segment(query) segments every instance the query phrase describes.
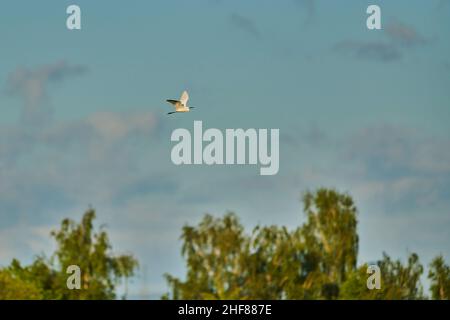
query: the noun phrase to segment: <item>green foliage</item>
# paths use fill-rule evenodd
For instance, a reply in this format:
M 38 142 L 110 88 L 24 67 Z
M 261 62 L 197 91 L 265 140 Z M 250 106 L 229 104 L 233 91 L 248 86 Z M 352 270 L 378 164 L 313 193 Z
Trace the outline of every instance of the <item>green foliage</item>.
M 407 265 L 403 265 L 400 260 L 394 261 L 384 252 L 383 259 L 376 263 L 380 267 L 381 281 L 381 288 L 378 290 L 369 290 L 367 287 L 367 281 L 368 277 L 367 270 L 368 264 L 362 266 L 350 274 L 346 282 L 343 283 L 340 298 L 342 299 L 361 300 L 371 300 L 375 299 L 380 300 L 401 300 L 424 299 L 420 282 L 420 277 L 423 272 L 423 268 L 419 261 L 418 255 L 414 253 L 409 256 Z
M 367 287 L 367 277 L 368 279 L 367 269 L 368 265 L 364 264 L 354 271 L 349 274 L 346 281 L 342 285 L 340 292 L 340 299 L 349 300 L 363 300 L 382 299 L 383 295 L 381 294 L 380 290 L 369 290 Z
M 184 226 L 182 238 L 184 242 L 182 253 L 186 258 L 188 266 L 187 279 L 184 283 L 175 277 L 165 275 L 172 289 L 172 298 L 177 299 L 278 299 L 292 296 L 297 289 L 294 283 L 300 281 L 301 275 L 297 274 L 300 263 L 301 257 L 296 255 L 296 247 L 299 243 L 298 234 L 288 232 L 286 228 L 279 228 L 274 226 L 261 228 L 256 227 L 251 235 L 244 234 L 244 230 L 237 218 L 232 212 L 219 219 L 214 219 L 211 215 L 206 215 L 198 227 Z
M 182 249 L 182 253 L 187 259 L 189 267 L 188 272 L 187 281 L 184 283 L 169 275 L 166 275 L 167 280 L 174 288 L 174 298 L 197 299 L 207 298 L 212 299 L 243 298 L 240 288 L 235 285 L 239 283 L 241 277 L 242 261 L 245 257 L 248 249 L 248 239 L 244 236 L 242 227 L 239 223 L 236 216 L 232 214 L 228 214 L 223 219 L 217 220 L 207 214 L 197 228 L 186 226 L 183 229 L 182 238 L 184 242 Z
M 358 245 L 356 210 L 350 197 L 332 190 L 320 189 L 315 194 L 307 192 L 303 198 L 308 219 L 306 224 L 292 231 L 284 227 L 256 227 L 251 234 L 245 234 L 244 229 L 234 214 L 228 214 L 222 219 L 215 219 L 208 214 L 197 227 L 184 226 L 182 237 L 183 243 L 182 253 L 187 261 L 187 273 L 185 282 L 169 275 L 165 276 L 172 291 L 170 296 L 174 299 L 336 299 L 339 294 L 339 286 L 346 278 L 346 274 L 356 268 Z
M 313 293 L 312 297 L 317 296 L 320 290 L 320 295 L 328 299 L 334 299 L 338 297 L 340 285 L 346 280 L 346 275 L 355 270 L 357 261 L 358 250 L 357 217 L 357 210 L 351 197 L 345 194 L 340 194 L 334 190 L 324 189 L 323 188 L 314 193 L 308 192 L 303 196 L 304 210 L 307 216 L 307 222 L 301 229 L 304 239 L 304 245 L 312 259 L 316 264 L 313 269 L 313 273 L 308 284 Z
M 23 299 L 35 300 L 42 299 L 43 297 L 41 290 L 33 283 L 25 281 L 9 272 L 4 270 L 0 270 L 0 300 L 25 300 Z
M 367 263 L 357 267 L 358 246 L 357 221 L 357 210 L 351 197 L 331 189 L 320 189 L 315 192 L 306 192 L 302 198 L 306 220 L 303 225 L 290 229 L 279 226 L 256 226 L 250 233 L 246 232 L 235 213 L 229 213 L 219 219 L 207 214 L 197 226 L 184 226 L 182 233 L 182 255 L 186 260 L 186 276 L 184 280 L 165 274 L 170 290 L 162 299 L 368 299 L 400 300 L 424 299 L 420 278 L 424 270 L 416 253 L 410 254 L 406 263 L 392 259 L 385 253 L 377 263 L 381 273 L 381 289 L 368 290 L 367 285 Z M 57 243 L 57 249 L 50 258 L 39 256 L 29 265 L 23 266 L 15 258 L 9 266 L 0 270 L 0 299 L 116 299 L 116 288 L 120 281 L 133 277 L 138 262 L 130 255 L 113 256 L 107 233 L 102 229 L 94 230 L 95 211 L 87 210 L 79 224 L 67 218 L 62 221 L 60 229 L 50 233 Z M 440 255 L 431 262 L 428 276 L 431 281 L 430 291 L 433 299 L 450 299 L 450 268 Z M 68 276 L 66 270 L 69 265 L 78 265 L 82 273 L 82 290 L 69 290 L 66 283 Z
M 441 255 L 432 260 L 428 276 L 431 281 L 431 285 L 430 288 L 433 299 L 440 300 L 450 300 L 450 266 L 446 265 L 442 255 Z
M 184 281 L 170 275 L 166 275 L 170 291 L 162 298 L 167 299 L 379 299 L 399 300 L 425 299 L 420 281 L 423 270 L 417 254 L 412 253 L 405 264 L 398 260 L 392 260 L 386 253 L 377 263 L 381 273 L 381 289 L 368 290 L 367 285 L 368 276 L 366 263 L 357 268 L 358 245 L 357 222 L 357 210 L 351 197 L 329 189 L 320 189 L 315 192 L 307 192 L 302 198 L 307 219 L 304 224 L 290 231 L 284 227 L 274 226 L 262 227 L 257 225 L 249 235 L 245 231 L 235 214 L 229 213 L 222 218 L 214 218 L 207 214 L 198 226 L 185 226 L 181 237 L 183 241 L 182 254 L 186 259 L 187 275 Z M 432 298 L 437 299 L 449 299 L 450 285 L 450 270 L 441 256 L 432 261 L 429 277 L 432 281 Z
M 385 299 L 392 300 L 397 300 L 404 299 L 402 300 L 422 299 L 424 298 L 420 281 L 420 277 L 423 272 L 423 266 L 420 264 L 418 255 L 414 253 L 410 255 L 406 266 L 403 266 L 399 260 L 393 261 L 391 259 L 385 252 L 383 258 L 378 264 L 380 266 L 382 278 L 382 287 L 385 293 L 384 294 Z
M 112 299 L 116 297 L 115 288 L 121 279 L 126 279 L 132 276 L 137 266 L 137 262 L 131 255 L 112 256 L 111 247 L 106 231 L 102 230 L 95 232 L 93 225 L 95 214 L 94 210 L 88 210 L 83 216 L 82 221 L 78 224 L 68 218 L 62 221 L 60 229 L 51 233 L 57 244 L 57 249 L 50 259 L 40 256 L 35 259 L 31 265 L 22 267 L 19 261 L 13 260 L 10 266 L 0 271 L 0 294 L 0 298 L 13 299 Z M 68 290 L 67 285 L 67 279 L 70 275 L 66 273 L 67 267 L 71 265 L 76 265 L 80 267 L 82 288 L 78 290 Z M 5 291 L 11 292 L 7 297 L 1 295 Z

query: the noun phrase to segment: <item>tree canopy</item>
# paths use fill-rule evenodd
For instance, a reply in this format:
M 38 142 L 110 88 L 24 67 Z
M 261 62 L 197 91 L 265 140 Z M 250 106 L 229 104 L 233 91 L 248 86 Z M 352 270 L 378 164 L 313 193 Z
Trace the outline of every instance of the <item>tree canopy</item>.
M 359 237 L 357 231 L 358 211 L 351 196 L 332 189 L 321 188 L 313 192 L 306 192 L 302 198 L 305 221 L 302 225 L 291 227 L 274 225 L 268 226 L 257 225 L 250 231 L 246 230 L 235 213 L 230 212 L 221 217 L 214 217 L 208 214 L 196 225 L 184 225 L 181 236 L 182 244 L 181 253 L 186 263 L 186 274 L 183 280 L 166 273 L 169 292 L 162 297 L 166 299 L 401 299 L 406 300 L 431 298 L 450 300 L 450 267 L 446 264 L 442 254 L 433 259 L 429 266 L 430 296 L 424 295 L 421 278 L 425 270 L 417 254 L 412 252 L 405 263 L 392 258 L 385 252 L 378 261 L 369 264 L 377 266 L 380 272 L 380 288 L 370 290 L 367 285 L 369 263 L 358 264 Z M 139 264 L 132 255 L 114 255 L 105 228 L 94 229 L 95 211 L 90 208 L 79 222 L 64 218 L 59 229 L 52 231 L 51 235 L 56 242 L 56 251 L 49 257 L 40 254 L 28 265 L 23 265 L 16 258 L 7 266 L 0 269 L 0 299 L 118 299 L 117 285 L 133 276 Z M 67 267 L 77 265 L 81 271 L 81 290 L 70 290 L 67 285 Z
M 116 298 L 115 288 L 121 279 L 132 277 L 137 266 L 137 261 L 132 255 L 122 255 L 116 256 L 111 253 L 111 246 L 107 233 L 103 230 L 96 231 L 92 225 L 95 218 L 95 211 L 90 209 L 83 216 L 80 223 L 68 219 L 64 219 L 59 230 L 52 231 L 51 235 L 56 241 L 57 249 L 49 259 L 42 255 L 37 257 L 29 266 L 24 266 L 15 258 L 9 266 L 0 270 L 0 299 L 111 299 Z M 81 271 L 82 290 L 69 290 L 67 286 L 67 268 L 71 264 L 79 267 Z
M 357 267 L 359 242 L 357 230 L 357 209 L 351 197 L 332 189 L 321 188 L 314 192 L 306 192 L 302 198 L 306 222 L 291 231 L 282 226 L 256 226 L 249 234 L 245 231 L 238 218 L 234 213 L 229 213 L 219 219 L 207 214 L 197 226 L 186 225 L 182 232 L 182 254 L 186 261 L 186 272 L 185 281 L 166 273 L 166 277 L 170 290 L 163 298 L 170 299 L 425 299 L 420 279 L 424 269 L 417 254 L 411 253 L 405 265 L 399 260 L 392 260 L 386 253 L 376 263 L 381 273 L 381 289 L 369 290 L 367 286 L 367 262 Z M 450 272 L 441 256 L 432 261 L 429 277 L 432 283 L 431 290 L 433 299 L 449 299 Z
M 430 270 L 428 275 L 432 282 L 430 289 L 431 290 L 432 298 L 438 300 L 450 300 L 450 267 L 445 264 L 442 254 L 433 260 L 430 265 Z

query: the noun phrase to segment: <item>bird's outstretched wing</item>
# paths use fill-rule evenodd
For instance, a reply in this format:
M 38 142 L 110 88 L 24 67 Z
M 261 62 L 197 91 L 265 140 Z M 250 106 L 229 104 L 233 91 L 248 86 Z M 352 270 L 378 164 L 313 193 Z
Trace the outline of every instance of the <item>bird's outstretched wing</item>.
M 183 106 L 186 106 L 189 99 L 189 95 L 188 95 L 187 91 L 183 91 L 183 92 L 180 98 L 180 101 Z
M 174 105 L 175 105 L 181 101 L 171 99 L 167 99 L 166 101 Z

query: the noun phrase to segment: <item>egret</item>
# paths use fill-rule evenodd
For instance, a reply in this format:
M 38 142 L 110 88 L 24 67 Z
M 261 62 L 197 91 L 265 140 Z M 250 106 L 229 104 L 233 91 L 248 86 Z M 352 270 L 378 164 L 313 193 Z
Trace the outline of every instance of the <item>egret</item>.
M 170 112 L 168 113 L 169 115 L 174 113 L 181 112 L 188 112 L 191 110 L 189 109 L 194 109 L 194 107 L 189 107 L 188 108 L 187 103 L 189 99 L 189 96 L 187 92 L 188 91 L 183 91 L 183 92 L 179 100 L 167 99 L 166 101 L 170 103 L 175 107 L 175 111 L 174 112 Z

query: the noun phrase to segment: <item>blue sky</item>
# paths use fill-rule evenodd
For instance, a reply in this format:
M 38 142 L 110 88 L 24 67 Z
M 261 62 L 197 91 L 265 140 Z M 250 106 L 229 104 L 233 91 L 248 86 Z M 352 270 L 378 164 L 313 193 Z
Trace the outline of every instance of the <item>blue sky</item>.
M 302 192 L 321 186 L 334 187 L 353 195 L 359 209 L 360 262 L 379 260 L 383 252 L 404 259 L 409 252 L 418 252 L 425 265 L 439 252 L 450 260 L 450 39 L 450 1 L 322 1 L 318 0 L 248 1 L 81 1 L 3 1 L 0 16 L 0 265 L 6 265 L 14 256 L 29 262 L 34 254 L 53 250 L 47 233 L 67 216 L 77 220 L 90 204 L 97 210 L 98 223 L 107 223 L 115 250 L 135 253 L 146 271 L 145 281 L 139 276 L 131 287 L 131 294 L 137 298 L 144 287 L 154 298 L 167 289 L 162 275 L 165 271 L 182 277 L 184 269 L 178 238 L 184 223 L 196 224 L 205 212 L 221 215 L 229 210 L 237 212 L 248 229 L 256 224 L 284 224 L 293 228 L 303 221 L 299 197 Z M 194 120 L 202 120 L 205 128 L 280 128 L 280 170 L 277 176 L 261 177 L 257 168 L 250 166 L 174 166 L 170 160 L 170 134 L 174 128 L 192 128 Z M 192 104 L 199 108 L 182 116 L 166 117 L 169 107 L 163 100 L 178 96 L 183 89 L 189 89 Z M 65 26 L 66 6 L 77 3 L 82 9 L 82 31 L 68 31 Z M 367 31 L 365 10 L 369 4 L 381 5 L 383 30 Z

